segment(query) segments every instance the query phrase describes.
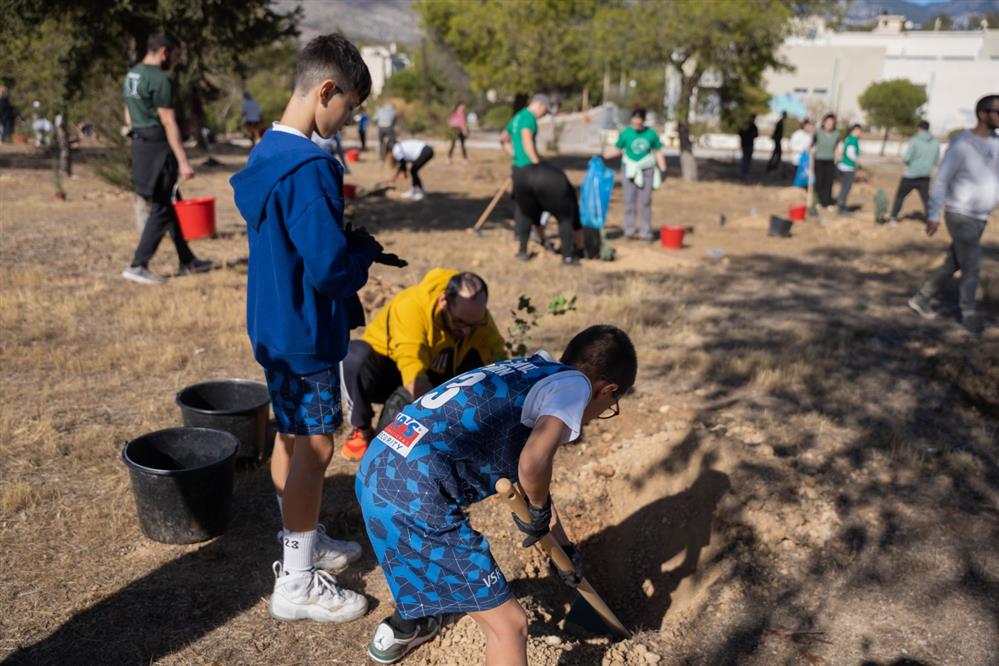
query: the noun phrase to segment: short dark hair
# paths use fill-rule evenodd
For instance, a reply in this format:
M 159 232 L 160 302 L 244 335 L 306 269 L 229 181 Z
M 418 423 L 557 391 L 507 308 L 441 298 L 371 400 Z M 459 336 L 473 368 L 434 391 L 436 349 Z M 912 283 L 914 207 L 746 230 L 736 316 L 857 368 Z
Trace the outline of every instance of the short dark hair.
M 647 117 L 647 113 L 646 109 L 642 108 L 636 108 L 632 111 L 631 116 L 633 118 L 638 117 L 644 122 Z
M 611 325 L 594 325 L 582 331 L 572 338 L 562 355 L 561 363 L 571 366 L 579 370 L 592 380 L 600 379 L 619 385 L 618 396 L 627 393 L 634 385 L 637 372 L 637 357 L 635 349 L 628 335 L 620 329 Z
M 345 93 L 356 92 L 359 105 L 368 97 L 371 87 L 371 79 L 369 71 L 355 45 L 341 35 L 335 33 L 316 37 L 308 42 L 299 55 L 294 78 L 294 89 L 301 92 L 308 91 L 326 79 L 333 79 Z
M 930 125 L 927 120 L 923 120 L 918 123 L 918 128 L 922 130 L 929 130 Z
M 456 299 L 460 296 L 463 290 L 466 294 L 465 298 L 476 298 L 481 292 L 488 300 L 488 286 L 482 277 L 474 273 L 468 272 L 460 272 L 449 279 L 444 291 L 445 299 L 449 306 L 453 305 Z
M 979 99 L 976 104 L 975 110 L 977 119 L 977 114 L 988 111 L 990 106 L 995 100 L 999 99 L 999 94 L 989 94 Z
M 856 129 L 864 130 L 862 125 L 858 123 L 853 123 L 849 128 L 848 133 L 851 133 Z
M 179 43 L 177 39 L 170 35 L 164 32 L 159 32 L 151 35 L 147 38 L 146 45 L 147 53 L 154 53 L 165 47 L 169 50 L 174 50 L 179 47 Z
M 826 120 L 831 119 L 835 122 L 836 118 L 835 114 L 830 112 L 830 113 L 825 114 L 822 119 L 822 124 L 824 124 Z

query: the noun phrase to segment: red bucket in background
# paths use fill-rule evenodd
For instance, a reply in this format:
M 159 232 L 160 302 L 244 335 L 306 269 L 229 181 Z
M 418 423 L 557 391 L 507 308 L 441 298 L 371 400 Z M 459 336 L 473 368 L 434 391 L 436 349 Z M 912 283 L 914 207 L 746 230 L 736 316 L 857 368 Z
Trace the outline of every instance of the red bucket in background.
M 211 237 L 216 234 L 215 208 L 215 197 L 206 197 L 177 201 L 173 203 L 184 239 L 189 241 Z
M 345 199 L 352 199 L 356 197 L 357 191 L 357 186 L 354 184 L 343 183 L 343 194 Z
M 807 207 L 804 205 L 795 205 L 789 207 L 788 217 L 794 222 L 801 222 L 806 219 Z
M 357 149 L 350 149 L 345 152 L 346 159 L 350 162 L 355 162 L 359 161 L 360 157 L 360 151 Z
M 679 226 L 664 226 L 660 228 L 660 235 L 661 247 L 669 249 L 681 249 L 683 244 L 683 239 L 685 232 L 685 227 Z

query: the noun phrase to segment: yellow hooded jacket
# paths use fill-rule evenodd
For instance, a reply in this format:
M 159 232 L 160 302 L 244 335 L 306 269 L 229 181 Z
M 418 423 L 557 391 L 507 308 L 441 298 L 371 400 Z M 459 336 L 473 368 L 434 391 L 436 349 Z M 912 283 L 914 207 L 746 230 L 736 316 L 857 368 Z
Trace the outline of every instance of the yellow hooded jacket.
M 437 303 L 448 282 L 458 271 L 437 268 L 428 272 L 421 282 L 398 293 L 379 311 L 367 326 L 362 337 L 376 353 L 391 358 L 398 367 L 404 385 L 411 384 L 418 375 L 427 373 L 452 377 L 471 350 L 476 350 L 484 365 L 507 358 L 503 340 L 488 310 L 485 324 L 476 329 L 470 336 L 459 342 L 446 331 Z

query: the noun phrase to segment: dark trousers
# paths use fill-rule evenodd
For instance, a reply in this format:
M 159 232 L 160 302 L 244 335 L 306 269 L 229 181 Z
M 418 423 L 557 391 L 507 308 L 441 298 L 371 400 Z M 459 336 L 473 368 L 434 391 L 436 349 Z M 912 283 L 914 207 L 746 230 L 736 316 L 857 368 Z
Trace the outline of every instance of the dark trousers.
M 419 174 L 420 169 L 433 158 L 434 152 L 431 146 L 425 146 L 422 150 L 417 159 L 410 165 L 410 173 L 412 180 L 412 184 L 413 188 L 423 190 L 423 184 Z
M 396 137 L 394 127 L 379 127 L 378 130 L 379 154 L 379 159 L 384 160 L 388 151 L 393 143 L 396 141 Z
M 944 264 L 933 272 L 918 292 L 924 297 L 929 299 L 939 292 L 945 282 L 953 276 L 956 271 L 960 270 L 961 274 L 959 281 L 959 306 L 963 317 L 974 313 L 976 309 L 976 301 L 975 294 L 979 278 L 982 253 L 981 239 L 987 220 L 981 220 L 957 213 L 945 212 L 945 222 L 952 239 Z
M 913 178 L 903 177 L 897 189 L 892 209 L 891 208 L 890 218 L 894 219 L 898 216 L 905 198 L 913 189 L 917 190 L 923 205 L 924 213 L 924 217 L 928 215 L 928 205 L 930 181 L 930 177 L 923 177 Z
M 549 211 L 558 221 L 562 257 L 571 259 L 575 253 L 574 231 L 580 229 L 579 210 L 575 189 L 561 170 L 546 163 L 513 168 L 513 196 L 515 207 L 515 226 L 521 252 L 526 254 L 532 226 L 539 225 L 542 212 Z
M 740 175 L 742 179 L 747 179 L 751 168 L 753 147 L 742 145 L 742 155 L 740 169 Z
M 455 130 L 452 134 L 448 155 L 449 160 L 452 157 L 455 147 L 456 142 L 460 143 L 462 158 L 467 159 L 467 154 L 465 144 L 465 134 L 459 130 Z
M 360 148 L 361 152 L 366 151 L 366 136 L 367 132 L 364 130 L 358 129 L 358 134 L 361 147 Z
M 833 183 L 836 177 L 836 169 L 834 160 L 817 160 L 815 162 L 815 191 L 820 205 L 824 207 L 831 206 L 836 203 L 832 195 L 832 191 Z
M 348 405 L 348 420 L 354 428 L 371 428 L 374 417 L 373 404 L 383 404 L 402 384 L 402 379 L 395 362 L 388 357 L 375 352 L 370 345 L 362 340 L 352 340 L 349 344 L 347 355 L 342 363 L 341 373 L 343 393 Z M 482 366 L 483 362 L 477 351 L 472 350 L 464 358 L 453 374 L 428 372 L 428 379 L 435 386 L 461 374 Z
M 774 171 L 779 168 L 782 160 L 782 153 L 781 138 L 774 138 L 775 143 L 773 151 L 767 165 L 767 171 Z
M 840 171 L 840 188 L 838 198 L 838 206 L 840 211 L 842 212 L 847 210 L 847 201 L 855 176 L 855 171 Z
M 149 205 L 149 214 L 130 266 L 148 266 L 164 235 L 169 233 L 175 246 L 180 265 L 192 262 L 195 258 L 182 234 L 172 201 L 173 187 L 178 177 L 178 165 L 162 132 L 162 128 L 151 128 L 147 130 L 134 130 L 132 147 L 133 169 L 133 179 L 136 193 L 143 197 Z

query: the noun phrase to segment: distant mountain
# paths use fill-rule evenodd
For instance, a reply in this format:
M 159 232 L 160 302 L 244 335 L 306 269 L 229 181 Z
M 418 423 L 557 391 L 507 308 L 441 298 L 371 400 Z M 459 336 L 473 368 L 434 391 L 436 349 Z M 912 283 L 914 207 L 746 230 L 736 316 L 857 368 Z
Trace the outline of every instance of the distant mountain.
M 411 8 L 412 0 L 274 0 L 273 6 L 280 11 L 287 11 L 300 4 L 305 12 L 300 26 L 302 42 L 317 35 L 339 31 L 357 42 L 385 44 L 395 41 L 401 45 L 417 45 L 422 36 L 418 15 Z
M 969 17 L 999 11 L 999 0 L 952 0 L 924 5 L 920 5 L 904 0 L 846 0 L 848 7 L 844 20 L 849 25 L 866 25 L 874 22 L 877 16 L 883 13 L 890 14 L 902 14 L 909 20 L 918 25 L 926 24 L 924 28 L 931 29 L 930 21 L 935 16 L 942 13 L 948 14 L 957 24 L 964 24 Z

